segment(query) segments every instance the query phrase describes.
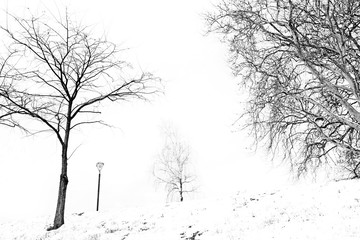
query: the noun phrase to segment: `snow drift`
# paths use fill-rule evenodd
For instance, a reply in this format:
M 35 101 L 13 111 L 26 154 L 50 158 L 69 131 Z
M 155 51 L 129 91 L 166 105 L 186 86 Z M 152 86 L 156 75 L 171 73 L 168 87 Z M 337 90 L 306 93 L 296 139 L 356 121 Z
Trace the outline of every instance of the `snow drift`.
M 254 193 L 249 191 L 238 192 L 235 196 L 209 200 L 202 200 L 168 204 L 164 206 L 156 206 L 149 208 L 133 208 L 116 210 L 109 212 L 96 212 L 74 213 L 66 216 L 65 225 L 58 230 L 47 232 L 46 228 L 51 224 L 52 216 L 23 221 L 11 221 L 0 223 L 0 239 L 62 240 L 106 240 L 110 239 L 129 240 L 196 240 L 228 240 L 285 239 L 328 239 L 360 239 L 360 180 L 350 180 L 348 181 L 333 182 L 323 185 L 305 185 L 289 187 L 281 190 Z

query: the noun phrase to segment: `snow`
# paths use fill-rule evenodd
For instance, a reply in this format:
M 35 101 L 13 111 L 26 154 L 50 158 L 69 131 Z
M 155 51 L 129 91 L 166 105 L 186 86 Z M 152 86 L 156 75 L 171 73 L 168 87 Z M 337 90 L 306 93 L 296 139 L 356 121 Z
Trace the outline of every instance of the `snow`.
M 34 219 L 0 222 L 0 239 L 4 239 L 71 240 L 107 240 L 111 239 L 130 240 L 170 240 L 174 239 L 225 240 L 233 240 L 237 239 L 246 240 L 282 239 L 286 240 L 295 239 L 340 239 L 344 240 L 359 239 L 360 233 L 360 180 L 350 180 L 348 181 L 330 182 L 326 184 L 298 185 L 266 192 L 246 191 L 241 191 L 230 197 L 211 199 L 194 200 L 181 203 L 170 203 L 164 206 L 141 207 L 124 209 L 117 209 L 110 212 L 95 212 L 75 213 L 66 215 L 65 224 L 60 229 L 48 232 L 46 228 L 51 224 L 52 216 L 42 217 Z

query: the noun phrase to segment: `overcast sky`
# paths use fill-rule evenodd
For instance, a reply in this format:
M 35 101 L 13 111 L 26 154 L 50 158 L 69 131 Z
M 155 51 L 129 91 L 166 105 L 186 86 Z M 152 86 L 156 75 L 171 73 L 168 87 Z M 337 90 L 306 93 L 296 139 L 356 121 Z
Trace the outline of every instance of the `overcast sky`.
M 154 0 L 50 1 L 22 0 L 14 1 L 0 0 L 0 7 L 21 16 L 29 7 L 32 12 L 50 11 L 56 16 L 64 13 L 66 6 L 73 19 L 80 21 L 85 25 L 95 26 L 107 35 L 108 40 L 130 49 L 125 56 L 135 66 L 151 72 L 163 79 L 166 94 L 157 96 L 151 103 L 131 102 L 116 104 L 104 103 L 101 118 L 115 127 L 109 128 L 94 125 L 83 128 L 73 133 L 71 141 L 72 149 L 79 147 L 69 161 L 69 180 L 66 210 L 68 214 L 75 212 L 92 211 L 96 208 L 97 178 L 96 162 L 101 161 L 105 163 L 102 174 L 100 209 L 108 209 L 167 202 L 160 186 L 154 184 L 151 172 L 152 166 L 164 140 L 161 131 L 162 124 L 171 123 L 189 144 L 192 151 L 191 159 L 198 175 L 199 192 L 190 198 L 215 197 L 250 188 L 276 187 L 288 182 L 289 178 L 281 168 L 272 166 L 271 162 L 266 160 L 266 155 L 260 150 L 255 154 L 251 145 L 252 140 L 243 132 L 239 132 L 233 124 L 241 112 L 243 97 L 238 89 L 237 82 L 227 64 L 227 53 L 226 46 L 220 42 L 216 35 L 205 36 L 206 29 L 203 14 L 212 9 L 212 2 L 208 0 L 184 0 L 180 1 Z M 0 165 L 0 218 L 14 218 L 55 213 L 60 167 L 60 147 L 54 135 L 48 134 L 26 136 L 17 130 L 0 127 Z M 5 13 L 1 12 L 0 17 L 1 25 L 6 21 Z

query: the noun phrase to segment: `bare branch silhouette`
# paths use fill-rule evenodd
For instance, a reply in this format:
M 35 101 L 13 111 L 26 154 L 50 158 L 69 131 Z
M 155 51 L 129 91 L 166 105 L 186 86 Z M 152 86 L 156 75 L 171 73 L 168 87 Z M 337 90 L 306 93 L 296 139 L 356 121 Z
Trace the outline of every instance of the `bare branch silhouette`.
M 242 85 L 248 90 L 250 97 L 247 110 L 244 116 L 249 121 L 247 125 L 251 127 L 257 142 L 267 141 L 270 150 L 278 150 L 299 175 L 316 169 L 321 166 L 334 165 L 341 168 L 345 166 L 355 177 L 359 177 L 360 147 L 360 93 L 359 89 L 360 79 L 359 64 L 360 48 L 360 2 L 351 0 L 339 1 L 307 0 L 303 1 L 297 0 L 225 0 L 216 7 L 216 12 L 208 14 L 206 18 L 209 24 L 209 32 L 219 32 L 230 48 L 230 60 L 235 76 L 242 76 Z

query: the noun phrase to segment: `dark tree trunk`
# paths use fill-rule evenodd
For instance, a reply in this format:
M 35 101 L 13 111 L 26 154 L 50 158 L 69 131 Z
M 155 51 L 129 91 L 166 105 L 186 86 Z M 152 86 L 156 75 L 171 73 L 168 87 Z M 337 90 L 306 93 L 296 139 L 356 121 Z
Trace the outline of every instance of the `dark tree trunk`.
M 71 118 L 69 117 L 66 126 L 64 140 L 62 143 L 62 165 L 60 179 L 59 187 L 57 204 L 53 227 L 52 225 L 48 230 L 52 230 L 57 229 L 63 225 L 64 223 L 65 206 L 66 198 L 66 193 L 68 182 L 67 169 L 68 153 L 67 155 L 68 149 L 69 139 L 71 127 Z M 69 105 L 68 112 L 68 116 L 70 116 L 71 116 L 71 102 Z
M 52 225 L 48 230 L 52 230 L 57 229 L 63 225 L 64 223 L 65 204 L 66 198 L 66 192 L 68 183 L 67 170 L 67 149 L 63 149 L 62 160 L 62 169 L 60 177 L 59 187 L 57 204 L 53 227 Z M 65 147 L 64 145 L 63 148 Z
M 181 203 L 183 200 L 183 184 L 181 180 L 180 181 L 180 192 L 179 190 L 180 198 Z
M 360 177 L 358 173 L 359 173 L 360 162 L 358 162 L 354 168 L 353 170 L 354 176 L 354 178 L 359 178 Z
M 57 205 L 54 222 L 53 229 L 56 229 L 60 227 L 64 224 L 65 202 L 66 198 L 66 193 L 68 181 L 67 175 L 65 174 L 61 174 L 60 177 L 60 181 L 59 188 Z

